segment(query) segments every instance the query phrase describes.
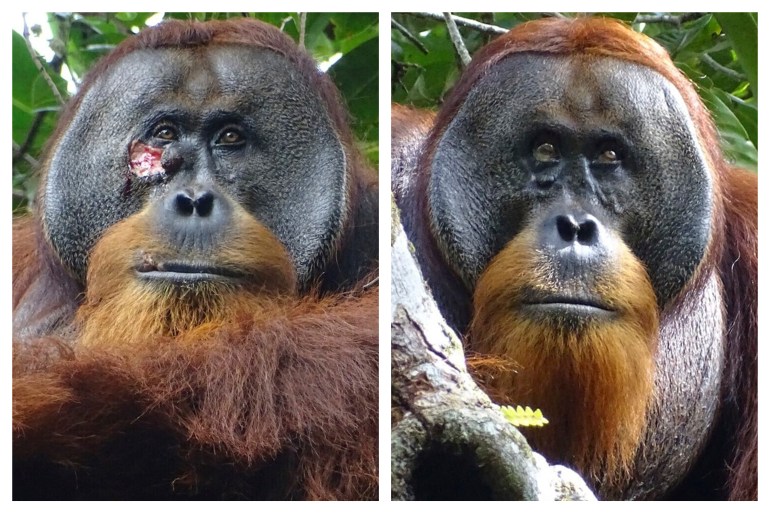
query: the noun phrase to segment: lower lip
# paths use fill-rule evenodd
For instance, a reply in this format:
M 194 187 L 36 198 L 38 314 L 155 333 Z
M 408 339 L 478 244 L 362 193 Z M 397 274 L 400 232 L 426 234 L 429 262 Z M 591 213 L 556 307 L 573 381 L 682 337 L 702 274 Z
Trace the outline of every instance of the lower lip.
M 584 317 L 605 317 L 612 316 L 617 312 L 592 305 L 576 303 L 563 303 L 555 302 L 553 303 L 526 303 L 522 305 L 526 311 L 535 312 L 546 315 L 562 315 Z
M 191 283 L 219 281 L 231 281 L 235 278 L 219 274 L 202 272 L 196 273 L 161 271 L 150 271 L 148 272 L 139 272 L 138 274 L 141 279 L 152 281 L 160 281 L 184 284 Z

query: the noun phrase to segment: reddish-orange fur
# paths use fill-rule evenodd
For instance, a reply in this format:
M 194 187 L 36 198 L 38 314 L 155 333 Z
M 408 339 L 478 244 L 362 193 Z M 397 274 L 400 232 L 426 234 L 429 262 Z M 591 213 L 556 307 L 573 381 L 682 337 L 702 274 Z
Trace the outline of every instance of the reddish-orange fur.
M 103 447 L 122 438 L 124 432 L 147 430 L 177 438 L 182 445 L 176 474 L 158 476 L 178 496 L 194 495 L 198 489 L 220 478 L 218 468 L 233 465 L 246 475 L 272 472 L 270 464 L 289 450 L 298 460 L 292 465 L 296 486 L 278 480 L 264 492 L 264 498 L 346 499 L 375 498 L 377 490 L 377 394 L 378 368 L 377 287 L 322 298 L 312 293 L 300 298 L 294 295 L 294 273 L 285 250 L 271 234 L 249 216 L 236 215 L 239 241 L 220 253 L 220 262 L 236 262 L 256 273 L 253 288 L 212 286 L 178 298 L 179 292 L 136 282 L 129 250 L 137 246 L 162 249 L 164 245 L 147 234 L 145 211 L 111 227 L 93 250 L 85 302 L 78 311 L 75 340 L 47 337 L 14 344 L 13 426 L 15 459 L 46 458 L 72 469 L 91 466 L 96 459 L 110 472 L 113 464 L 100 460 Z M 124 489 L 104 490 L 105 496 L 121 497 Z M 241 487 L 254 486 L 248 477 L 237 476 Z
M 758 265 L 758 185 L 756 176 L 736 169 L 728 174 L 727 166 L 723 166 L 724 174 L 722 178 L 726 221 L 724 252 L 719 263 L 727 302 L 727 316 L 733 323 L 727 335 L 726 375 L 724 388 L 730 400 L 724 409 L 723 415 L 727 424 L 726 431 L 730 434 L 728 443 L 733 449 L 729 464 L 730 470 L 728 488 L 732 500 L 757 500 L 758 458 L 758 414 L 757 333 L 758 313 L 757 309 Z
M 611 270 L 599 277 L 595 292 L 617 314 L 611 321 L 589 321 L 577 326 L 538 321 L 521 312 L 520 295 L 525 288 L 533 288 L 553 295 L 563 291 L 565 284 L 551 279 L 552 266 L 538 254 L 532 230 L 524 230 L 496 255 L 478 281 L 474 295 L 474 315 L 470 330 L 473 350 L 485 354 L 497 355 L 510 362 L 515 368 L 495 371 L 477 361 L 473 362 L 488 375 L 486 385 L 503 402 L 538 406 L 549 420 L 549 427 L 526 433 L 546 457 L 559 459 L 569 454 L 569 460 L 585 475 L 611 482 L 627 473 L 642 439 L 646 415 L 653 393 L 653 355 L 657 344 L 658 322 L 655 294 L 643 266 L 618 239 L 612 243 L 618 249 Z
M 266 498 L 353 499 L 377 497 L 377 388 L 370 385 L 377 382 L 377 324 L 370 321 L 377 311 L 377 289 L 321 300 L 309 297 L 250 311 L 245 303 L 227 318 L 174 338 L 148 335 L 129 325 L 122 328 L 134 337 L 131 345 L 115 346 L 106 338 L 100 350 L 74 351 L 62 340 L 44 339 L 32 344 L 14 344 L 13 428 L 15 458 L 47 457 L 74 470 L 100 459 L 104 446 L 134 430 L 164 431 L 180 442 L 179 472 L 165 477 L 165 486 L 182 497 L 213 480 L 229 466 L 242 467 L 244 476 L 266 466 L 293 445 L 299 460 L 294 471 L 301 490 L 292 490 L 276 479 L 275 490 L 266 489 Z M 151 444 L 135 450 L 159 450 Z M 245 476 L 243 487 L 252 485 Z
M 143 259 L 153 261 L 173 260 L 175 254 L 169 254 L 164 242 L 147 233 L 152 213 L 145 210 L 118 223 L 106 231 L 91 253 L 86 290 L 86 298 L 77 315 L 81 330 L 78 346 L 82 348 L 103 344 L 118 346 L 139 343 L 137 333 L 151 341 L 154 337 L 180 335 L 184 338 L 195 338 L 199 327 L 214 323 L 220 324 L 241 312 L 258 312 L 268 307 L 281 296 L 294 295 L 296 288 L 294 269 L 287 251 L 272 233 L 235 204 L 236 215 L 228 231 L 236 235 L 215 255 L 218 265 L 239 269 L 249 276 L 248 284 L 204 283 L 194 288 L 152 283 L 136 279 L 136 255 L 140 252 Z
M 297 485 L 289 486 L 279 480 L 267 486 L 263 498 L 348 499 L 375 498 L 377 491 L 377 396 L 378 368 L 377 287 L 324 298 L 311 294 L 295 297 L 293 269 L 281 244 L 249 216 L 236 215 L 240 241 L 220 253 L 220 262 L 236 262 L 256 273 L 253 288 L 213 286 L 179 297 L 179 291 L 148 286 L 135 280 L 130 250 L 138 245 L 162 250 L 163 244 L 146 234 L 144 211 L 110 228 L 93 251 L 85 302 L 78 311 L 78 330 L 74 341 L 50 337 L 14 344 L 13 426 L 15 459 L 47 458 L 74 470 L 95 464 L 107 444 L 120 440 L 124 433 L 144 429 L 177 438 L 182 445 L 177 473 L 157 477 L 179 496 L 194 495 L 198 488 L 220 479 L 218 467 L 233 466 L 246 475 L 272 472 L 270 464 L 289 450 L 298 458 L 292 467 Z M 105 496 L 121 497 L 125 489 L 103 490 Z M 254 486 L 248 477 L 239 477 L 242 487 Z M 111 462 L 99 463 L 112 472 Z

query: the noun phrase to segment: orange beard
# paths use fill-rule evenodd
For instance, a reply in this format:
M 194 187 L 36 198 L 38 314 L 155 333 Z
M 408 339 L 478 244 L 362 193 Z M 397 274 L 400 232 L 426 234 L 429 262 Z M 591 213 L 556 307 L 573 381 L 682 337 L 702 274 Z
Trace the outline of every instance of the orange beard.
M 468 359 L 469 363 L 495 400 L 539 408 L 550 422 L 547 426 L 529 431 L 527 435 L 534 448 L 548 458 L 574 466 L 586 476 L 605 483 L 614 482 L 626 476 L 643 439 L 647 411 L 653 396 L 654 353 L 657 345 L 658 319 L 656 298 L 643 266 L 619 239 L 613 239 L 614 254 L 609 266 L 590 282 L 592 292 L 617 313 L 606 319 L 593 318 L 570 322 L 557 318 L 531 315 L 521 309 L 520 293 L 525 288 L 555 293 L 567 289 L 570 284 L 557 281 L 551 262 L 536 250 L 532 231 L 525 231 L 510 242 L 491 262 L 479 279 L 474 296 L 474 313 L 469 336 L 472 351 L 493 356 Z
M 236 212 L 229 239 L 212 256 L 217 265 L 239 269 L 248 277 L 248 283 L 203 282 L 187 285 L 145 281 L 137 277 L 136 264 L 143 258 L 160 262 L 174 253 L 148 229 L 147 212 L 141 212 L 111 227 L 96 244 L 90 258 L 85 301 L 78 311 L 77 319 L 80 328 L 79 347 L 115 347 L 151 345 L 158 343 L 161 337 L 181 337 L 181 342 L 201 340 L 208 333 L 243 316 L 252 316 L 270 306 L 280 304 L 283 298 L 293 296 L 296 286 L 294 269 L 286 249 L 269 230 L 243 212 Z

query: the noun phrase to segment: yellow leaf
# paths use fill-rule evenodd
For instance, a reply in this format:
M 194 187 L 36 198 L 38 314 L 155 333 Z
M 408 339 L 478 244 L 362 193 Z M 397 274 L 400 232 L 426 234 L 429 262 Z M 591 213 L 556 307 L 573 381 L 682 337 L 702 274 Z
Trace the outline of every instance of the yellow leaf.
M 519 405 L 515 407 L 509 406 L 501 406 L 501 411 L 506 419 L 513 425 L 517 427 L 541 427 L 549 423 L 548 421 L 543 415 L 540 409 L 532 410 L 530 406 L 524 407 Z

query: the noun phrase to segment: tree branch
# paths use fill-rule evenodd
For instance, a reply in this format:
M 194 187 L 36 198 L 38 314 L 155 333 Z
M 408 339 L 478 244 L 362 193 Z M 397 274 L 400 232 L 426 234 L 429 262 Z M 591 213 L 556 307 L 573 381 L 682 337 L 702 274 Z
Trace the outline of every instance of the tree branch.
M 60 105 L 64 105 L 65 101 L 55 84 L 40 61 L 40 57 L 34 49 L 29 38 L 29 30 L 26 19 L 26 14 L 23 12 L 23 35 L 27 48 L 38 71 L 49 86 Z
M 498 35 L 508 32 L 508 29 L 492 25 L 479 22 L 474 20 L 452 15 L 452 18 L 457 25 L 473 29 L 480 32 Z M 422 12 L 418 13 L 407 13 L 412 16 L 436 20 L 441 21 L 445 21 L 444 15 L 441 13 Z
M 281 24 L 278 29 L 282 32 L 283 32 L 286 26 L 289 22 L 294 22 L 294 18 L 291 16 L 287 16 L 286 18 L 282 19 Z
M 300 20 L 299 33 L 299 39 L 298 46 L 303 49 L 305 48 L 306 21 L 307 17 L 307 12 L 300 12 L 299 15 Z
M 701 18 L 705 13 L 685 13 L 681 15 L 657 14 L 645 15 L 641 14 L 636 17 L 633 23 L 661 23 L 672 24 L 678 26 L 686 22 Z
M 447 26 L 449 36 L 458 54 L 463 70 L 471 62 L 471 58 L 451 13 L 445 12 L 443 14 L 445 22 Z
M 12 161 L 12 165 L 16 165 L 24 156 L 28 154 L 28 151 L 34 142 L 44 119 L 47 113 L 46 111 L 38 111 L 35 116 L 24 141 L 20 145 L 14 144 L 14 148 Z
M 707 53 L 702 53 L 701 58 L 702 62 L 710 67 L 715 70 L 735 80 L 740 81 L 746 81 L 747 77 L 741 73 L 726 67 L 720 64 L 715 60 Z
M 13 141 L 14 163 L 16 163 L 20 159 L 22 159 L 30 165 L 34 169 L 38 169 L 39 165 L 39 161 L 26 152 L 22 151 L 22 147 Z M 18 158 L 15 156 L 18 155 Z
M 393 18 L 391 16 L 391 26 L 403 35 L 423 53 L 428 55 L 429 51 L 419 39 L 418 39 L 407 29 Z

